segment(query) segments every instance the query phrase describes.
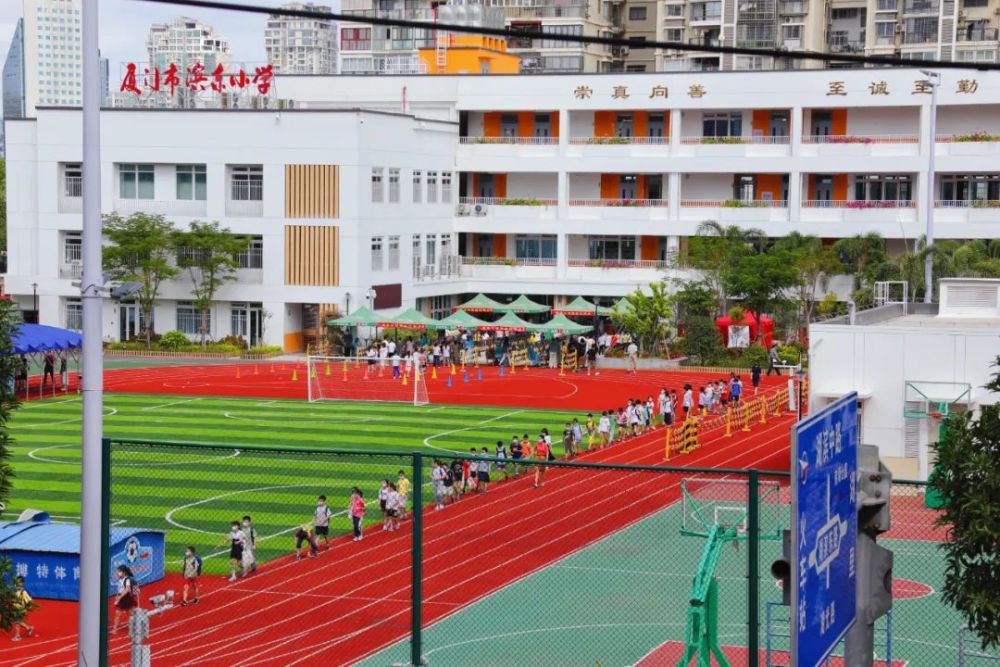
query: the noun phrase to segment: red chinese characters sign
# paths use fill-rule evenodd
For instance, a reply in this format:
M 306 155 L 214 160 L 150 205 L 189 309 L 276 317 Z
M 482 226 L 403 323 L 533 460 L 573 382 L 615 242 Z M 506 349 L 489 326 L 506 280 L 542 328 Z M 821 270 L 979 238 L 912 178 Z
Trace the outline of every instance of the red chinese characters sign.
M 241 90 L 249 86 L 255 87 L 259 94 L 266 95 L 271 90 L 273 75 L 273 65 L 255 67 L 253 74 L 249 74 L 241 68 L 236 72 L 226 74 L 222 64 L 218 64 L 210 73 L 203 64 L 197 63 L 183 70 L 173 63 L 161 72 L 159 68 L 144 67 L 141 76 L 135 63 L 128 63 L 120 87 L 121 92 L 133 93 L 138 96 L 143 94 L 143 88 L 147 93 L 166 92 L 173 95 L 179 87 L 196 92 L 210 90 L 217 92 L 223 92 L 227 90 Z

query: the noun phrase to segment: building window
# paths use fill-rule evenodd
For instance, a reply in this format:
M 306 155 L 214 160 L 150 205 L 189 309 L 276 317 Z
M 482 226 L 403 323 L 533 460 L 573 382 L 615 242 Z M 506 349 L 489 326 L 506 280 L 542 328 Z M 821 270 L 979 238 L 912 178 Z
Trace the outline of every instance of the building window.
M 65 303 L 65 327 L 70 330 L 81 331 L 83 327 L 83 322 L 82 303 L 80 299 L 67 299 Z
M 991 175 L 951 175 L 943 176 L 941 182 L 941 200 L 948 201 L 1000 201 L 1000 175 L 993 174 Z
M 984 8 L 988 6 L 988 0 L 963 0 L 962 4 L 963 8 Z
M 626 72 L 646 72 L 646 65 L 626 65 Z
M 80 163 L 68 163 L 64 165 L 64 197 L 82 197 L 82 168 Z
M 388 237 L 388 270 L 398 270 L 400 267 L 400 237 L 397 235 Z
M 589 260 L 635 260 L 635 236 L 595 236 L 589 238 Z
M 262 237 L 257 236 L 249 238 L 249 244 L 246 250 L 235 255 L 234 260 L 238 268 L 243 269 L 262 269 L 262 258 L 263 242 Z
M 124 199 L 154 199 L 154 166 L 150 164 L 119 164 L 119 198 Z
M 206 185 L 206 165 L 177 165 L 176 170 L 176 198 L 179 200 L 190 200 L 205 201 L 207 198 Z
M 801 39 L 803 26 L 801 24 L 797 25 L 786 25 L 782 27 L 782 36 L 784 40 L 794 40 Z
M 383 183 L 383 168 L 379 167 L 373 167 L 371 171 L 371 192 L 372 202 L 381 203 L 384 201 Z
M 414 234 L 412 237 L 412 262 L 415 267 L 419 266 L 421 262 L 421 252 L 422 238 L 420 234 Z
M 64 263 L 69 264 L 78 263 L 82 261 L 82 254 L 81 237 L 79 233 L 74 232 L 67 233 L 64 239 L 63 256 Z
M 453 176 L 452 172 L 441 172 L 441 203 L 450 204 L 452 200 L 452 180 Z
M 437 203 L 437 171 L 427 171 L 427 203 Z
M 341 50 L 346 51 L 365 51 L 371 49 L 371 28 L 343 28 L 341 35 Z
M 422 172 L 419 170 L 414 170 L 412 179 L 413 185 L 413 203 L 422 203 L 422 195 L 423 185 Z
M 557 244 L 555 235 L 517 235 L 515 239 L 515 255 L 517 259 L 532 260 L 556 260 Z
M 742 136 L 742 113 L 738 112 L 732 112 L 728 113 L 707 113 L 703 115 L 703 136 L 710 137 Z
M 389 181 L 388 188 L 388 201 L 391 203 L 399 203 L 400 199 L 400 170 L 397 168 L 390 168 L 388 171 L 388 177 Z
M 855 199 L 861 201 L 911 201 L 912 178 L 908 175 L 858 175 L 855 180 Z
M 669 18 L 680 18 L 684 16 L 685 5 L 681 4 L 670 4 L 665 7 L 666 16 Z
M 432 297 L 432 305 L 431 316 L 435 319 L 443 319 L 451 314 L 451 295 L 440 295 Z
M 452 254 L 452 234 L 442 234 L 440 241 L 441 252 L 441 256 L 444 258 L 450 257 Z
M 425 264 L 431 266 L 435 265 L 437 257 L 437 234 L 427 234 L 425 241 Z
M 683 29 L 679 28 L 669 28 L 664 30 L 664 37 L 666 41 L 671 42 L 677 43 L 683 41 Z M 678 5 L 677 7 L 683 8 Z
M 372 271 L 381 271 L 383 268 L 383 241 L 382 237 L 371 237 L 371 267 Z
M 583 24 L 577 24 L 575 25 L 547 25 L 544 32 L 548 35 L 558 35 L 579 36 L 583 35 Z M 550 48 L 566 48 L 570 43 L 546 38 L 541 40 L 541 48 L 545 49 Z
M 628 11 L 628 19 L 631 21 L 645 21 L 647 18 L 647 7 L 630 7 Z
M 230 176 L 230 197 L 232 201 L 262 201 L 263 187 L 263 176 L 262 165 L 249 165 L 247 166 L 232 166 Z
M 199 320 L 200 316 L 199 309 L 189 302 L 180 302 L 177 304 L 176 317 L 176 330 L 189 335 L 194 335 L 199 333 Z

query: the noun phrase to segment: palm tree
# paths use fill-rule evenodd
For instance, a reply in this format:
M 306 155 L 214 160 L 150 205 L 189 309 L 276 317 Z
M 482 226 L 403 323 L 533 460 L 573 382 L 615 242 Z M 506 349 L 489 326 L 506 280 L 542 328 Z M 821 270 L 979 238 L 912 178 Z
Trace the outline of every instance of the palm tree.
M 757 254 L 764 251 L 769 240 L 765 232 L 757 228 L 744 228 L 734 225 L 724 226 L 716 221 L 703 221 L 697 228 L 695 237 L 691 239 L 689 258 L 692 266 L 703 271 L 706 283 L 716 295 L 718 314 L 724 314 L 727 308 L 728 298 L 726 287 L 726 278 L 737 257 L 746 254 Z

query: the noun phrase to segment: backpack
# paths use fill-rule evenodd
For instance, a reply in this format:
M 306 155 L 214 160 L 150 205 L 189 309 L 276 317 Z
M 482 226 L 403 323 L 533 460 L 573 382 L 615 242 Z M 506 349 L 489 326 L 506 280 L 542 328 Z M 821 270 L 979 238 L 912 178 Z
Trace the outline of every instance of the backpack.
M 136 579 L 134 576 L 129 576 L 128 579 L 129 584 L 129 588 L 131 592 L 132 597 L 138 602 L 140 594 L 140 588 Z
M 454 484 L 454 477 L 453 473 L 451 469 L 446 469 L 445 472 L 444 482 L 446 486 L 450 486 Z
M 552 461 L 554 461 L 556 457 L 555 457 L 551 447 L 551 445 L 548 449 L 548 453 L 547 460 Z

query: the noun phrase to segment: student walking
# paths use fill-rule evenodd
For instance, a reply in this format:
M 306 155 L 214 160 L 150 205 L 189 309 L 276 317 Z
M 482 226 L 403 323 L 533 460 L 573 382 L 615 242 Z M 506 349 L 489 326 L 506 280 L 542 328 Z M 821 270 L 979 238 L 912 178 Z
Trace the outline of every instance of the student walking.
M 24 579 L 21 577 L 15 577 L 14 582 L 15 588 L 11 611 L 13 612 L 11 621 L 13 634 L 11 641 L 21 641 L 20 631 L 23 628 L 27 637 L 31 637 L 34 632 L 34 627 L 26 623 L 27 614 L 33 605 L 32 599 L 24 587 Z
M 240 570 L 241 576 L 245 576 L 246 572 L 243 565 L 243 556 L 245 545 L 245 537 L 238 521 L 233 521 L 231 525 L 231 529 L 228 535 L 216 546 L 222 546 L 228 541 L 230 546 L 229 553 L 231 576 L 230 574 L 229 581 L 234 583 L 237 579 L 237 570 Z
M 759 363 L 755 362 L 754 363 L 751 368 L 751 377 L 752 385 L 754 389 L 754 394 L 757 394 L 762 372 Z
M 582 444 L 583 436 L 583 430 L 578 419 L 574 417 L 572 424 L 572 439 L 574 456 L 579 453 Z
M 322 536 L 326 549 L 329 549 L 329 522 L 332 515 L 332 511 L 327 504 L 327 500 L 325 495 L 319 495 L 314 512 L 313 522 L 315 538 L 317 543 Z
M 387 501 L 389 490 L 389 479 L 383 479 L 378 492 L 378 497 L 380 510 L 383 523 L 383 530 L 385 530 L 385 523 L 387 508 Z
M 252 525 L 252 521 L 250 515 L 244 515 L 242 519 L 242 530 L 245 539 L 243 555 L 243 573 L 256 571 L 256 541 L 257 535 L 256 530 Z
M 445 485 L 446 471 L 441 461 L 435 458 L 430 473 L 430 478 L 433 492 L 435 499 L 435 510 L 439 510 L 444 509 L 445 493 Z
M 629 369 L 628 373 L 637 374 L 638 347 L 634 341 L 633 341 L 628 344 L 627 349 Z
M 298 561 L 301 557 L 300 551 L 304 545 L 308 545 L 309 549 L 308 557 L 313 558 L 318 557 L 318 545 L 313 531 L 308 524 L 304 524 L 297 529 L 293 536 L 295 540 L 295 560 Z
M 534 448 L 535 459 L 541 462 L 536 465 L 535 472 L 534 487 L 537 488 L 544 486 L 544 477 L 546 466 L 543 462 L 546 462 L 554 458 L 551 451 L 551 447 L 547 442 L 545 437 L 540 437 Z
M 451 463 L 451 469 L 453 480 L 453 500 L 458 501 L 463 496 L 465 480 L 465 462 L 459 459 L 453 459 Z
M 400 496 L 401 507 L 400 508 L 399 520 L 406 520 L 406 505 L 409 494 L 411 490 L 411 482 L 407 479 L 403 470 L 398 470 L 398 479 L 396 483 L 396 488 Z
M 139 606 L 139 588 L 136 580 L 130 568 L 123 564 L 116 569 L 115 576 L 118 581 L 118 589 L 114 606 L 115 610 L 111 634 L 117 634 L 118 626 L 122 615 L 128 615 Z M 234 522 L 234 527 L 239 525 Z
M 387 510 L 384 525 L 384 530 L 391 531 L 397 530 L 399 525 L 399 512 L 400 496 L 394 484 L 389 483 L 389 491 L 387 499 Z
M 507 447 L 501 439 L 496 442 L 495 457 L 497 459 L 496 466 L 498 481 L 500 474 L 503 474 L 504 481 L 509 480 L 508 466 L 507 462 L 508 454 Z
M 510 456 L 512 460 L 513 474 L 515 479 L 519 478 L 520 468 L 519 470 L 520 462 L 524 455 L 524 450 L 520 438 L 516 435 L 514 435 L 511 440 L 510 447 Z
M 772 344 L 768 354 L 769 366 L 767 373 L 768 377 L 773 373 L 780 375 L 780 372 L 777 367 L 779 360 L 778 350 L 776 344 Z
M 660 412 L 663 424 L 666 427 L 670 427 L 673 422 L 673 408 L 671 400 L 667 390 L 662 388 L 658 398 Z
M 610 444 L 610 440 L 611 420 L 608 415 L 608 411 L 602 411 L 602 413 L 598 423 L 598 428 L 600 448 L 604 448 Z
M 597 432 L 597 427 L 592 413 L 588 413 L 587 418 L 584 425 L 584 429 L 586 433 L 588 442 L 587 447 L 588 452 L 593 449 Z
M 482 493 L 486 493 L 488 489 L 488 485 L 490 481 L 490 472 L 491 462 L 488 460 L 481 460 L 479 463 L 477 477 L 478 475 L 478 492 Z M 487 447 L 483 447 L 481 451 L 483 457 L 489 457 L 489 451 Z
M 202 570 L 202 560 L 196 553 L 195 546 L 188 546 L 185 551 L 184 558 L 182 562 L 182 574 L 184 579 L 183 596 L 181 606 L 185 606 L 189 604 L 197 604 L 199 600 L 198 578 L 200 577 Z M 189 590 L 193 594 L 193 598 L 189 603 Z
M 355 485 L 352 490 L 349 510 L 353 526 L 353 542 L 361 541 L 362 537 L 362 526 L 365 510 L 365 503 L 362 490 Z
M 691 384 L 686 384 L 684 387 L 682 405 L 685 421 L 686 421 L 693 407 L 693 390 Z

